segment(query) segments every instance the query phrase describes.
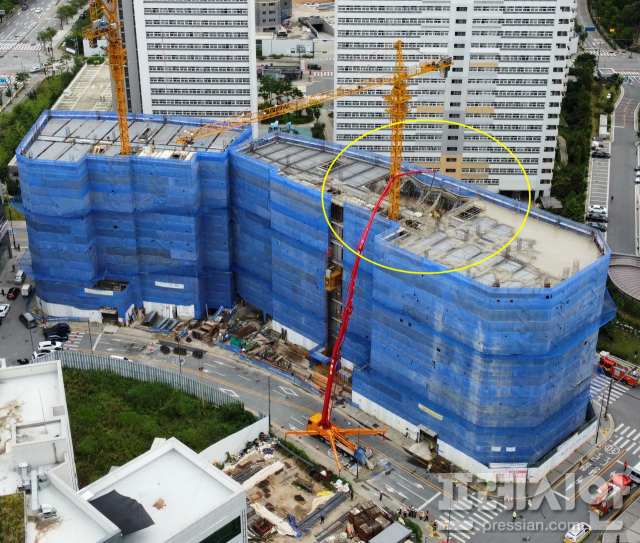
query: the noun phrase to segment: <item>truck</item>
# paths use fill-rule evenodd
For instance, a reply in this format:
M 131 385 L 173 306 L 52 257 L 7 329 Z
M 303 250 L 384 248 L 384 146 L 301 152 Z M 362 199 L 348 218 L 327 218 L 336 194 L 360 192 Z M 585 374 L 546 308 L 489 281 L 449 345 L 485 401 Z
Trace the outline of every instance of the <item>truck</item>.
M 343 443 L 337 438 L 335 442 L 336 449 L 339 455 L 352 459 L 357 462 L 362 466 L 367 465 L 369 460 L 373 456 L 373 452 L 370 447 L 356 447 L 346 439 L 347 443 Z M 307 431 L 316 432 L 321 419 L 321 413 L 316 413 L 310 417 L 307 423 Z M 318 434 L 314 436 L 324 443 L 330 444 L 329 440 L 321 435 Z
M 640 381 L 640 369 L 635 365 L 612 355 L 606 351 L 601 351 L 600 356 L 599 363 L 606 375 L 612 378 L 623 382 L 633 387 L 637 386 Z
M 621 473 L 615 473 L 608 482 L 603 484 L 591 497 L 591 502 L 588 507 L 602 516 L 621 505 L 625 496 L 629 495 L 632 481 L 629 477 Z

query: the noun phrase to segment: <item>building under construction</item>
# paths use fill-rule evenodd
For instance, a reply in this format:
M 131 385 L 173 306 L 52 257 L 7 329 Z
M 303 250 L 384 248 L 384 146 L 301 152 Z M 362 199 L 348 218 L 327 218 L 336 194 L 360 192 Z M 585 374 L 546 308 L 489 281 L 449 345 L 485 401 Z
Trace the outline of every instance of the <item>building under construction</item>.
M 27 218 L 30 252 L 22 266 L 34 276 L 41 308 L 54 316 L 88 316 L 114 310 L 125 322 L 135 306 L 201 316 L 207 307 L 231 306 L 240 297 L 272 318 L 274 329 L 287 329 L 289 339 L 311 350 L 313 359 L 325 362 L 342 320 L 342 285 L 348 280 L 355 256 L 334 239 L 322 212 L 320 187 L 327 169 L 341 148 L 335 144 L 277 132 L 252 141 L 249 130 L 228 132 L 202 139 L 186 149 L 172 142 L 187 128 L 202 120 L 143 115 L 129 118 L 132 156 L 120 157 L 116 114 L 45 112 L 17 150 L 23 206 Z M 590 421 L 588 415 L 598 329 L 613 316 L 615 309 L 605 290 L 610 252 L 600 232 L 533 208 L 525 227 L 506 251 L 469 270 L 440 275 L 406 274 L 362 262 L 354 300 L 354 312 L 343 352 L 343 364 L 353 366 L 353 401 L 388 425 L 412 436 L 436 439 L 441 455 L 474 472 L 489 464 L 535 463 Z M 439 174 L 429 173 L 402 178 L 401 221 L 392 222 L 382 212 L 375 219 L 364 255 L 391 268 L 428 272 L 457 268 L 486 258 L 512 238 L 524 218 L 526 205 Z M 349 149 L 334 165 L 322 197 L 334 230 L 353 248 L 388 177 L 389 161 L 374 154 Z

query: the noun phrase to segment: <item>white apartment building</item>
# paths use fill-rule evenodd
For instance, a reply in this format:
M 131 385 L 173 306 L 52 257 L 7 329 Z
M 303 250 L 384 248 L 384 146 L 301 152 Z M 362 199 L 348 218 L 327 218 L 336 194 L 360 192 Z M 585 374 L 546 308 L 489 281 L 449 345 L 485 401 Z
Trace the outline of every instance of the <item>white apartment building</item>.
M 125 0 L 121 4 L 121 17 L 124 28 L 123 38 L 127 47 L 128 61 L 126 72 L 126 83 L 129 111 L 134 112 L 205 117 L 219 119 L 257 110 L 257 82 L 255 40 L 255 0 Z
M 412 79 L 409 119 L 439 119 L 461 123 L 489 133 L 509 147 L 525 167 L 534 197 L 549 195 L 554 164 L 561 102 L 566 86 L 570 56 L 578 49 L 574 29 L 576 0 L 336 0 L 336 86 L 393 72 L 395 59 L 394 42 L 402 40 L 407 67 L 449 54 L 455 62 L 446 79 L 438 71 Z M 526 198 L 527 184 L 520 167 L 499 144 L 476 132 L 456 125 L 424 122 L 405 125 L 403 159 L 515 198 Z M 389 122 L 383 97 L 391 88 L 386 86 L 336 101 L 334 140 L 346 144 L 364 133 Z M 390 151 L 390 130 L 379 131 L 355 144 L 361 149 L 384 154 Z

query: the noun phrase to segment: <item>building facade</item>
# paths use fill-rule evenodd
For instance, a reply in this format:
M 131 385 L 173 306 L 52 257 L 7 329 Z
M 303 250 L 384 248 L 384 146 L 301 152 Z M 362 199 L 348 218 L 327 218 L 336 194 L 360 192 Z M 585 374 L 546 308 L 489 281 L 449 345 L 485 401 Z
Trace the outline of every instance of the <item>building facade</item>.
M 292 13 L 292 0 L 255 0 L 255 27 L 257 32 L 276 32 L 284 20 L 291 17 Z
M 336 0 L 336 59 L 335 86 L 393 72 L 395 59 L 394 42 L 402 39 L 407 65 L 449 54 L 455 63 L 446 79 L 436 72 L 412 79 L 409 120 L 430 119 L 461 123 L 488 133 L 509 147 L 527 170 L 533 197 L 550 194 L 561 103 L 566 84 L 570 57 L 578 48 L 574 30 L 575 0 L 438 0 L 428 1 L 410 0 L 399 2 L 392 0 Z M 430 167 L 448 175 L 515 198 L 526 198 L 527 185 L 520 167 L 502 146 L 477 132 L 452 124 L 425 122 L 405 126 L 403 158 L 411 162 Z M 336 101 L 334 140 L 344 145 L 368 131 L 389 123 L 384 98 L 390 87 L 381 87 Z M 389 129 L 379 131 L 356 144 L 361 149 L 384 154 L 389 152 Z
M 166 138 L 182 131 L 185 119 L 144 116 L 129 119 L 133 145 L 144 127 L 144 138 L 156 140 L 155 149 L 136 147 L 133 155 L 120 158 L 118 142 L 105 143 L 104 134 L 117 129 L 116 114 L 45 112 L 19 147 L 17 154 L 30 249 L 20 266 L 35 279 L 39 305 L 48 315 L 89 317 L 114 306 L 126 323 L 133 307 L 162 311 L 162 307 L 176 308 L 178 314 L 199 317 L 210 307 L 231 306 L 240 298 L 271 317 L 274 331 L 286 330 L 288 340 L 310 351 L 313 362 L 326 363 L 344 312 L 343 297 L 355 259 L 332 235 L 330 226 L 353 248 L 369 219 L 370 208 L 388 178 L 389 164 L 383 157 L 355 149 L 343 153 L 322 193 L 323 175 L 341 148 L 337 144 L 278 133 L 251 140 L 248 130 L 213 149 L 207 139 L 200 150 L 186 152 Z M 527 205 L 443 175 L 407 177 L 399 223 L 381 213 L 374 220 L 363 256 L 389 267 L 385 269 L 363 261 L 358 275 L 349 330 L 342 351 L 344 367 L 353 369 L 353 401 L 388 426 L 418 438 L 425 429 L 435 435 L 442 455 L 475 474 L 491 463 L 535 463 L 587 423 L 589 431 L 578 435 L 589 439 L 597 424 L 589 405 L 598 329 L 616 314 L 605 288 L 610 252 L 601 232 L 533 208 L 516 241 L 495 257 L 488 257 L 509 241 L 524 219 Z M 340 283 L 328 290 L 325 281 L 327 269 L 342 269 Z M 483 260 L 481 264 L 461 272 L 441 273 Z M 575 440 L 561 450 L 569 455 L 580 443 Z
M 203 117 L 219 119 L 257 110 L 257 77 L 256 72 L 254 0 L 215 0 L 197 5 L 188 0 L 179 0 L 175 2 L 138 0 L 125 0 L 120 7 L 123 24 L 123 37 L 127 50 L 126 86 L 129 112 Z

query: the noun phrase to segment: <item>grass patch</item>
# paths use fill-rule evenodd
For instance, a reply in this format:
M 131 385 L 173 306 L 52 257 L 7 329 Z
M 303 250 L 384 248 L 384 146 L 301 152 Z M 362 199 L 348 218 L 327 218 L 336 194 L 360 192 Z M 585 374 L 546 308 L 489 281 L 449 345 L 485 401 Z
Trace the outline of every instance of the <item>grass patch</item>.
M 16 209 L 7 202 L 5 200 L 5 215 L 8 220 L 11 216 L 11 220 L 16 221 L 25 221 L 25 215 Z M 10 209 L 12 211 L 9 211 L 9 207 Z
M 407 518 L 402 519 L 404 522 L 406 527 L 412 531 L 415 536 L 415 541 L 422 541 L 422 531 L 420 527 L 417 523 L 415 523 Z
M 0 496 L 0 543 L 24 543 L 25 539 L 24 512 L 24 498 L 22 492 L 10 495 Z
M 634 361 L 634 351 L 640 352 L 640 337 L 634 335 L 626 331 L 615 326 L 608 326 L 606 332 L 601 330 L 598 338 L 597 347 L 597 351 L 608 351 L 613 355 L 633 363 Z
M 78 479 L 81 488 L 105 475 L 112 466 L 121 466 L 149 449 L 155 437 L 175 437 L 197 453 L 214 443 L 254 422 L 256 417 L 236 404 L 216 408 L 208 403 L 202 411 L 200 399 L 160 383 L 149 383 L 125 378 L 113 373 L 64 369 L 63 373 Z

